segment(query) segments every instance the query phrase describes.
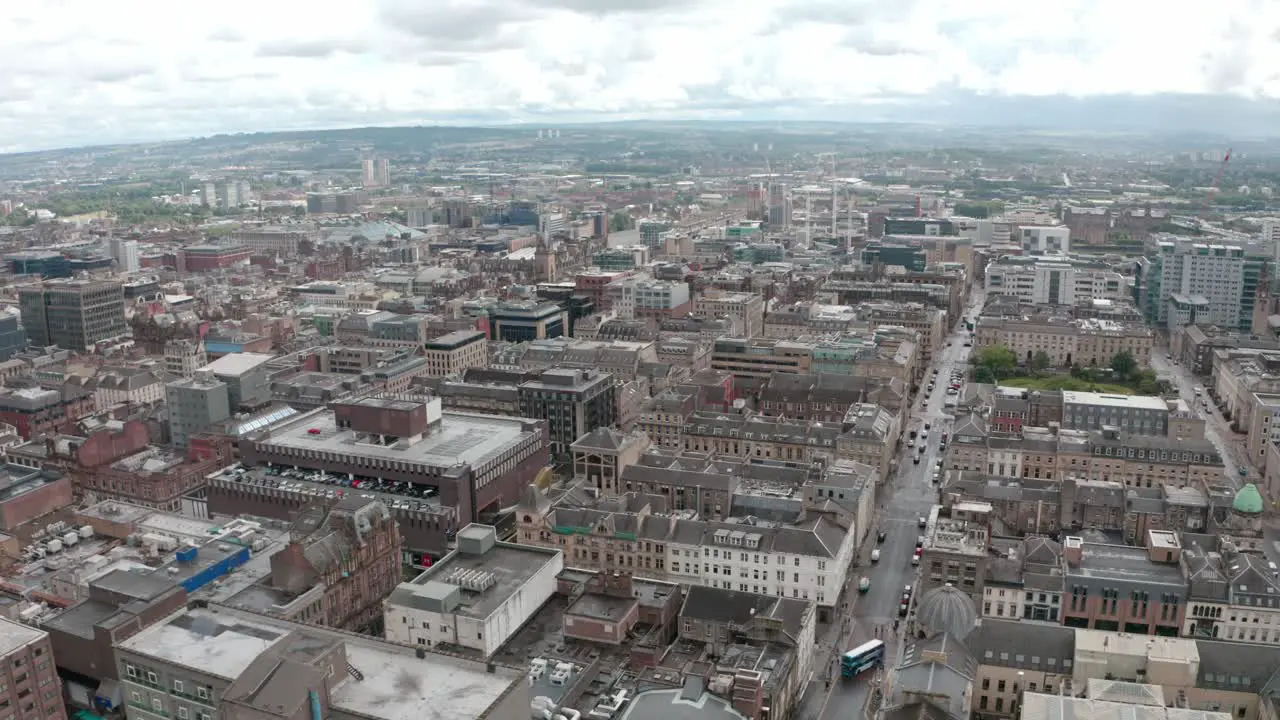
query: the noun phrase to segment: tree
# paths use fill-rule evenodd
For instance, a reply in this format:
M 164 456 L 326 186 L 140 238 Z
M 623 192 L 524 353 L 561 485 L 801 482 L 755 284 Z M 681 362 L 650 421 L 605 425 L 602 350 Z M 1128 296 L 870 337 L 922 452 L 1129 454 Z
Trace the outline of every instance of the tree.
M 976 383 L 987 384 L 995 384 L 997 379 L 993 371 L 989 368 L 985 366 L 978 366 L 974 372 L 974 379 Z
M 1110 368 L 1119 376 L 1126 379 L 1132 378 L 1138 368 L 1138 363 L 1130 352 L 1123 350 L 1115 354 L 1110 363 Z
M 975 363 L 979 369 L 986 368 L 996 377 L 1010 374 L 1016 365 L 1016 355 L 1009 349 L 1003 346 L 996 345 L 983 348 L 975 355 Z
M 1031 360 L 1031 368 L 1036 372 L 1042 372 L 1052 365 L 1051 359 L 1045 351 L 1036 351 Z

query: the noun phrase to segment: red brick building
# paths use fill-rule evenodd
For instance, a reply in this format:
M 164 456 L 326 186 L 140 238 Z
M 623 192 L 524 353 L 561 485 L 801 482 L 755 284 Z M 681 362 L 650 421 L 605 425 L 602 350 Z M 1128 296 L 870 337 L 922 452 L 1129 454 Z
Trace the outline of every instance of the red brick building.
M 218 270 L 249 262 L 254 250 L 245 245 L 229 244 L 227 245 L 192 245 L 180 249 L 175 253 L 174 264 L 176 270 L 194 273 Z
M 0 465 L 0 530 L 8 532 L 71 504 L 73 500 L 73 489 L 71 481 L 65 474 L 51 470 L 35 469 L 15 464 Z
M 49 389 L 34 387 L 13 388 L 0 391 L 0 421 L 13 425 L 21 437 L 27 439 L 47 433 L 70 431 L 78 419 L 94 412 L 95 406 L 93 393 L 73 384 L 67 384 L 57 389 Z

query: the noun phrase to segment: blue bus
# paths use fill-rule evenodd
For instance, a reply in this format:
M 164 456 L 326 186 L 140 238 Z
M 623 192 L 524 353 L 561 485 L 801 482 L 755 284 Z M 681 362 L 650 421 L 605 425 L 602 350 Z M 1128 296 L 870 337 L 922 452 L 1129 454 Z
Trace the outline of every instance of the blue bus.
M 867 642 L 841 656 L 841 675 L 845 678 L 852 678 L 869 669 L 883 663 L 885 654 L 885 642 L 875 639 Z

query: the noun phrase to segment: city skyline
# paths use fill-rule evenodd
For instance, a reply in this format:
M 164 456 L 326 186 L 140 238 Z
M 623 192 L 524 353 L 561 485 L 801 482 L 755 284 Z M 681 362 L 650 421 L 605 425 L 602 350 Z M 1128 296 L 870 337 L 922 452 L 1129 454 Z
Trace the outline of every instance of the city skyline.
M 235 0 L 220 6 L 155 6 L 132 0 L 104 5 L 64 0 L 48 7 L 0 7 L 0 25 L 11 29 L 0 56 L 8 71 L 0 80 L 0 152 L 171 139 L 224 133 L 408 124 L 496 124 L 649 119 L 929 119 L 929 108 L 965 103 L 962 115 L 997 118 L 1012 99 L 1037 109 L 1046 98 L 1084 98 L 1145 103 L 1151 116 L 1167 115 L 1166 97 L 1204 98 L 1204 117 L 1185 118 L 1181 125 L 1212 131 L 1219 98 L 1266 108 L 1273 119 L 1280 81 L 1280 7 L 1244 0 L 1217 3 L 1213 13 L 1171 13 L 1150 0 L 1121 3 L 1069 0 L 1030 5 L 1001 0 L 956 5 L 934 0 L 789 0 L 744 6 L 724 0 L 492 0 L 422 4 L 398 0 L 352 4 L 337 18 L 293 0 L 262 4 Z

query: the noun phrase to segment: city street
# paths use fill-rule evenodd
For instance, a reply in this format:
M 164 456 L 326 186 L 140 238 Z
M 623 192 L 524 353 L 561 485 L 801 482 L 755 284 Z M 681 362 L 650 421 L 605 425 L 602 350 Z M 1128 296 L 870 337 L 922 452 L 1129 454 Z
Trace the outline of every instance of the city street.
M 1205 387 L 1203 382 L 1194 376 L 1184 365 L 1172 363 L 1166 356 L 1167 347 L 1157 346 L 1152 351 L 1151 366 L 1159 376 L 1173 378 L 1181 398 L 1198 410 L 1206 419 L 1206 437 L 1217 448 L 1224 460 L 1226 480 L 1237 489 L 1244 484 L 1238 468 L 1244 468 L 1250 481 L 1257 481 L 1258 474 L 1254 463 L 1249 462 L 1244 444 L 1244 436 L 1235 433 L 1211 400 L 1206 409 L 1193 394 L 1196 386 Z
M 938 446 L 943 431 L 949 432 L 953 416 L 945 412 L 946 381 L 952 369 L 965 370 L 970 349 L 963 346 L 967 332 L 962 327 L 948 336 L 951 347 L 944 347 L 934 366 L 939 368 L 939 383 L 922 409 L 917 400 L 904 433 L 931 422 L 926 449 L 918 465 L 911 462 L 917 448 L 901 444 L 897 471 L 880 490 L 878 523 L 861 555 L 861 566 L 851 573 L 851 592 L 845 597 L 852 606 L 842 627 L 833 628 L 818 642 L 830 652 L 829 659 L 814 670 L 818 680 L 811 684 L 800 717 L 820 720 L 862 717 L 872 686 L 880 674 L 870 671 L 850 680 L 839 678 L 838 655 L 878 636 L 889 644 L 884 669 L 892 668 L 901 652 L 901 635 L 892 633 L 894 621 L 899 620 L 898 607 L 905 586 L 914 586 L 918 568 L 910 563 L 918 538 L 923 534 L 917 519 L 928 514 L 938 494 L 931 480 L 938 459 L 942 456 Z M 868 559 L 878 530 L 886 532 L 879 562 L 872 565 Z M 859 578 L 865 576 L 872 580 L 869 592 L 859 595 L 856 589 Z M 972 316 L 981 303 L 981 294 L 975 293 L 965 316 Z M 923 381 L 927 384 L 931 369 Z

